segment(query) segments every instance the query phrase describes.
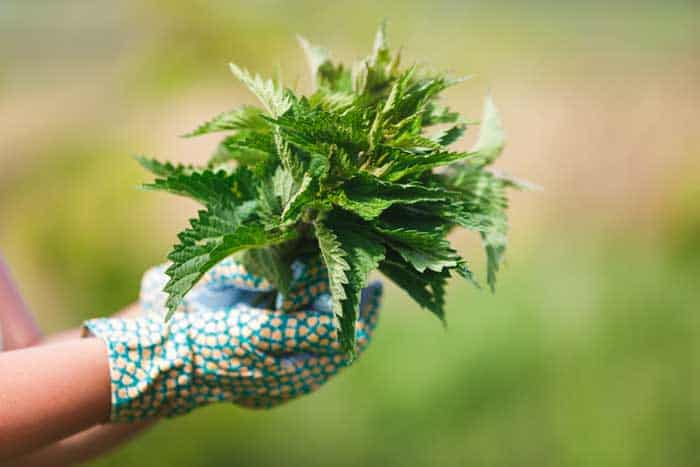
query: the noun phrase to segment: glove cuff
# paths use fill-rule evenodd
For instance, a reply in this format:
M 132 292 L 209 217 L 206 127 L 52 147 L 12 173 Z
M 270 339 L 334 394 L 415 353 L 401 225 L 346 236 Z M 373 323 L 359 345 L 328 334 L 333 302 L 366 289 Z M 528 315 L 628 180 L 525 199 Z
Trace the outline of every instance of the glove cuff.
M 160 416 L 172 416 L 187 413 L 194 407 L 192 391 L 192 353 L 187 331 L 186 321 L 174 318 L 168 325 L 157 318 L 121 319 L 100 318 L 87 321 L 83 324 L 83 336 L 93 335 L 103 340 L 107 344 L 110 369 L 111 391 L 110 422 L 132 422 Z

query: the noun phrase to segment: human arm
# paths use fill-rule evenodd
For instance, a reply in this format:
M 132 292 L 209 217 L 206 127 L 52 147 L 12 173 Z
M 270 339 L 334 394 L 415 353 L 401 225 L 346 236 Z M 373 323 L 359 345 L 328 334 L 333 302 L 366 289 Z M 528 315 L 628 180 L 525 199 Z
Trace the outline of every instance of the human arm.
M 53 467 L 71 465 L 92 459 L 111 450 L 129 440 L 147 428 L 153 425 L 157 420 L 150 420 L 137 423 L 127 424 L 99 424 L 66 438 L 43 447 L 37 450 L 5 462 L 0 462 L 0 467 L 38 467 L 49 466 Z M 79 339 L 81 332 L 80 327 L 48 336 L 39 342 L 38 345 L 45 345 L 73 339 Z M 123 318 L 134 318 L 142 312 L 138 304 L 132 304 L 112 316 Z
M 56 391 L 54 398 L 65 392 L 81 397 L 83 393 L 73 391 L 69 384 L 84 381 L 84 378 L 73 378 L 57 376 L 50 370 L 66 368 L 77 372 L 89 365 L 100 365 L 89 353 L 80 353 L 73 366 L 72 356 L 80 346 L 95 352 L 100 342 L 96 340 L 28 352 L 10 352 L 0 355 L 0 403 L 2 410 L 0 421 L 0 459 L 8 459 L 47 443 L 74 433 L 77 427 L 94 425 L 83 418 L 64 413 L 58 420 L 59 429 L 45 429 L 48 425 L 43 417 L 32 417 L 35 408 L 48 417 L 57 409 L 74 406 L 61 397 L 61 403 L 46 407 L 54 400 L 37 389 L 49 382 Z M 66 465 L 85 460 L 109 449 L 142 429 L 145 424 L 132 425 L 100 425 L 64 439 L 5 465 Z M 8 351 L 74 339 L 80 337 L 80 329 L 75 329 L 44 338 L 11 278 L 9 270 L 0 254 L 0 331 L 4 339 L 4 350 Z M 124 317 L 136 314 L 139 306 L 131 306 L 116 315 Z M 61 357 L 68 357 L 67 364 L 61 365 Z M 38 406 L 32 395 L 41 396 Z M 38 381 L 36 371 L 45 381 Z M 91 387 L 86 380 L 84 387 Z M 100 373 L 90 372 L 94 377 Z
M 27 467 L 71 465 L 88 460 L 110 450 L 134 436 L 155 421 L 130 424 L 105 424 L 93 426 L 84 431 L 43 447 L 36 451 L 5 462 L 0 461 L 0 466 L 5 467 L 20 466 Z M 47 336 L 43 336 L 34 319 L 12 280 L 9 269 L 0 255 L 0 330 L 4 338 L 4 350 L 9 351 L 35 346 L 52 344 L 80 337 L 81 329 L 76 328 Z M 135 318 L 140 312 L 139 304 L 132 304 L 112 316 L 123 318 Z M 4 409 L 0 409 L 3 415 L 0 419 L 0 429 L 6 424 Z M 5 380 L 10 380 L 4 373 L 0 373 Z
M 106 346 L 100 339 L 80 339 L 0 353 L 0 405 L 2 413 L 0 420 L 0 461 L 5 461 L 40 448 L 108 420 L 110 405 L 109 371 Z
M 6 462 L 0 462 L 0 466 L 5 467 L 58 467 L 79 464 L 98 457 L 133 438 L 147 428 L 153 425 L 154 421 L 150 420 L 129 424 L 112 424 L 98 425 L 30 453 Z

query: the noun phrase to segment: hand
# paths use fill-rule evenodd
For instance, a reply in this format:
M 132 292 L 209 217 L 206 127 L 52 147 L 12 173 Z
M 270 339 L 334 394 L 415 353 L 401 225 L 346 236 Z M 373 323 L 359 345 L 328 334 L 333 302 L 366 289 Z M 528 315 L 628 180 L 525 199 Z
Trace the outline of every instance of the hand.
M 141 304 L 146 314 L 137 320 L 101 319 L 87 321 L 86 328 L 106 342 L 109 349 L 112 396 L 111 420 L 116 421 L 133 421 L 161 415 L 169 416 L 186 413 L 195 408 L 212 402 L 229 401 L 248 407 L 271 407 L 315 390 L 339 370 L 350 363 L 337 341 L 327 288 L 327 275 L 319 260 L 295 263 L 293 287 L 287 297 L 278 296 L 273 310 L 255 304 L 272 291 L 271 285 L 263 279 L 247 273 L 242 266 L 230 258 L 216 266 L 188 296 L 167 326 L 163 321 L 163 295 L 160 291 L 166 280 L 162 266 L 146 274 L 142 286 Z M 373 284 L 363 291 L 357 328 L 358 355 L 363 351 L 371 338 L 376 322 L 381 290 L 381 284 Z

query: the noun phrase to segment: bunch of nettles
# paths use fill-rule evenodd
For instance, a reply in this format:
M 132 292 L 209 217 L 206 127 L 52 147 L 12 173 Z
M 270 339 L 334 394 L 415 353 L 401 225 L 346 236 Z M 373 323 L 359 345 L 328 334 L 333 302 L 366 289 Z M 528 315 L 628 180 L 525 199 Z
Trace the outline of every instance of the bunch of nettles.
M 437 102 L 441 91 L 462 81 L 416 67 L 400 68 L 400 55 L 389 52 L 384 25 L 377 34 L 372 54 L 349 68 L 332 61 L 328 51 L 299 38 L 308 59 L 315 91 L 306 97 L 231 64 L 231 71 L 261 101 L 262 107 L 243 106 L 221 114 L 197 128 L 188 137 L 222 131 L 228 132 L 206 167 L 174 165 L 143 158 L 139 161 L 158 178 L 145 187 L 191 197 L 205 206 L 183 231 L 168 257 L 172 264 L 167 270 L 168 317 L 176 310 L 185 295 L 211 267 L 235 253 L 250 271 L 266 277 L 283 296 L 290 288 L 292 261 L 301 254 L 319 254 L 327 268 L 335 322 L 343 349 L 353 354 L 360 291 L 376 268 L 419 303 L 444 321 L 445 282 L 453 273 L 477 284 L 468 264 L 451 246 L 446 236 L 456 226 L 479 232 L 487 256 L 487 282 L 492 288 L 506 245 L 506 189 L 516 183 L 485 168 L 502 152 L 504 137 L 499 116 L 490 98 L 486 99 L 478 140 L 470 152 L 449 150 L 471 123 Z

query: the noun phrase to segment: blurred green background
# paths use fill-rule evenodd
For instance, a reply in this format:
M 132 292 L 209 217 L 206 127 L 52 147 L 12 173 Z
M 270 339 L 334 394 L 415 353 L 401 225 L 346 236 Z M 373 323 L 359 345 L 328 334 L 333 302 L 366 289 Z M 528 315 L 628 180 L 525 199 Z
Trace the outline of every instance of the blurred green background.
M 690 466 L 700 459 L 700 6 L 695 1 L 370 1 L 338 2 L 162 0 L 105 1 L 3 0 L 0 4 L 0 246 L 46 332 L 74 326 L 83 319 L 110 313 L 135 299 L 141 272 L 163 258 L 195 206 L 170 196 L 140 192 L 136 186 L 147 178 L 130 156 L 143 153 L 163 159 L 203 161 L 215 146 L 218 137 L 188 140 L 177 137 L 210 116 L 252 99 L 227 71 L 229 60 L 269 75 L 280 65 L 287 85 L 308 88 L 305 63 L 293 35 L 299 32 L 348 61 L 367 54 L 379 19 L 389 18 L 391 44 L 402 47 L 407 61 L 429 62 L 436 68 L 476 77 L 448 94 L 453 107 L 476 119 L 483 95 L 490 89 L 501 109 L 510 140 L 498 167 L 544 187 L 544 191 L 513 194 L 511 248 L 496 296 L 455 282 L 449 291 L 448 330 L 390 287 L 374 344 L 358 363 L 316 394 L 269 412 L 252 412 L 228 406 L 208 407 L 179 420 L 167 421 L 93 465 L 206 466 L 331 466 L 526 465 L 549 466 Z M 453 240 L 482 269 L 481 251 L 474 237 L 459 234 Z

